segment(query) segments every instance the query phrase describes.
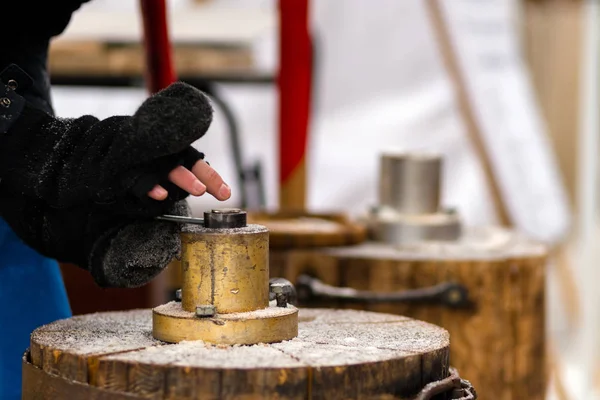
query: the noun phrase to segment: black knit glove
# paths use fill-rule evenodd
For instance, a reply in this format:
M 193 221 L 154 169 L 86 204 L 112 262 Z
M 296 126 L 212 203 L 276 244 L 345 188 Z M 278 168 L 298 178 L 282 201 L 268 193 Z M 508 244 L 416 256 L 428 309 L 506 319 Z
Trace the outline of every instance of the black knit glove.
M 205 134 L 212 120 L 212 109 L 206 96 L 198 90 L 184 83 L 175 83 L 145 101 L 133 116 L 114 116 L 101 121 L 91 115 L 75 119 L 59 119 L 26 104 L 19 118 L 6 133 L 0 133 L 0 194 L 7 192 L 41 200 L 55 208 L 66 208 L 90 203 L 110 205 L 113 212 L 120 212 L 126 215 L 140 215 L 147 216 L 159 214 L 189 194 L 168 181 L 168 173 L 180 164 L 189 169 L 204 156 L 189 145 Z M 151 200 L 146 194 L 158 183 L 169 191 L 169 197 L 164 201 Z
M 146 100 L 133 116 L 118 116 L 102 120 L 89 116 L 73 119 L 58 119 L 27 104 L 22 107 L 20 115 L 7 132 L 0 132 L 0 214 L 23 241 L 43 255 L 65 262 L 73 263 L 90 271 L 96 282 L 102 287 L 136 287 L 144 284 L 158 274 L 180 252 L 179 227 L 176 223 L 155 221 L 154 217 L 161 214 L 188 215 L 187 208 L 182 200 L 189 194 L 168 181 L 168 173 L 180 164 L 189 169 L 204 156 L 189 145 L 205 134 L 212 120 L 212 109 L 206 96 L 196 89 L 183 83 L 176 83 Z M 169 196 L 165 201 L 152 200 L 147 194 L 157 183 L 167 189 Z

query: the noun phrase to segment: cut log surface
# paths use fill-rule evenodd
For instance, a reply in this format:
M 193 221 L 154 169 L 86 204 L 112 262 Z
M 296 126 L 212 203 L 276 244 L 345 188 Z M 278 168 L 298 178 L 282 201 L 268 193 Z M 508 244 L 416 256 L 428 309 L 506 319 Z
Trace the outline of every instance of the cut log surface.
M 365 226 L 352 221 L 343 214 L 310 213 L 289 211 L 282 211 L 277 213 L 253 212 L 248 214 L 248 221 L 252 223 L 266 226 L 269 231 L 271 249 L 307 248 L 333 246 L 345 246 L 357 244 L 366 240 L 367 232 Z
M 450 281 L 462 284 L 468 291 L 473 308 L 457 309 L 429 303 L 361 303 L 339 300 L 317 299 L 301 306 L 357 309 L 401 315 L 432 323 L 448 330 L 451 338 L 451 362 L 465 379 L 471 381 L 482 398 L 544 400 L 547 381 L 545 350 L 545 293 L 546 247 L 508 230 L 497 228 L 468 229 L 460 241 L 449 243 L 427 243 L 399 247 L 369 242 L 349 247 L 335 247 L 319 249 L 272 250 L 270 256 L 272 277 L 283 277 L 295 283 L 300 274 L 309 274 L 330 285 L 380 293 L 388 293 L 429 287 Z
M 401 316 L 351 310 L 300 309 L 299 337 L 285 342 L 247 346 L 213 346 L 200 341 L 168 344 L 153 340 L 151 330 L 151 310 L 91 314 L 60 321 L 38 328 L 31 336 L 30 360 L 34 367 L 53 378 L 71 383 L 79 382 L 79 391 L 84 384 L 91 389 L 143 398 L 194 399 L 326 399 L 377 398 L 388 395 L 398 399 L 408 399 L 429 383 L 448 377 L 449 361 L 449 336 L 447 331 L 434 325 Z M 38 375 L 36 387 L 27 389 L 24 398 L 71 398 L 68 393 L 58 393 L 56 388 L 45 387 Z M 27 376 L 34 376 L 26 373 L 23 387 L 27 387 Z M 57 397 L 47 396 L 53 392 Z
M 444 242 L 426 242 L 395 246 L 374 242 L 367 242 L 357 246 L 326 249 L 329 254 L 345 257 L 379 260 L 473 260 L 502 261 L 513 258 L 526 257 L 545 257 L 547 251 L 546 247 L 537 242 L 528 239 L 509 230 L 493 227 L 479 227 L 466 230 L 460 240 Z

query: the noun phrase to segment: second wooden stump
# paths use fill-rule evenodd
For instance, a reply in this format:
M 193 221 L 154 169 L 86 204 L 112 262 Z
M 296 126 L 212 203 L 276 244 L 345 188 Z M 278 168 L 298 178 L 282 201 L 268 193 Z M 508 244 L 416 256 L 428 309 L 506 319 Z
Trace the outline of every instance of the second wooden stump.
M 270 254 L 271 276 L 285 278 L 295 283 L 303 273 L 315 277 L 330 285 L 382 293 L 430 287 L 446 282 L 457 282 L 465 287 L 473 304 L 470 308 L 456 309 L 430 303 L 359 303 L 343 300 L 316 298 L 302 305 L 353 308 L 404 315 L 436 324 L 448 330 L 451 338 L 451 362 L 471 381 L 483 398 L 544 400 L 547 380 L 545 346 L 545 284 L 546 248 L 510 231 L 498 228 L 481 228 L 466 231 L 460 241 L 452 242 L 423 243 L 398 247 L 375 243 L 364 243 L 356 246 L 319 249 L 272 249 Z

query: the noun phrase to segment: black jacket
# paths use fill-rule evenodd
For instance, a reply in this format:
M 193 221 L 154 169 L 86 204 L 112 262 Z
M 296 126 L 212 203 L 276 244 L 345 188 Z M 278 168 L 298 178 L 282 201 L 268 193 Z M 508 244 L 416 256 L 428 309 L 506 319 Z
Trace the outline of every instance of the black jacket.
M 50 40 L 65 30 L 74 12 L 90 0 L 9 0 L 1 2 L 0 11 L 4 33 L 0 37 L 0 80 L 6 85 L 10 79 L 18 83 L 16 93 L 22 96 L 33 105 L 49 113 L 53 113 L 50 95 L 50 83 L 47 69 L 48 49 Z M 0 99 L 0 132 L 6 131 L 18 116 L 21 109 L 17 103 L 14 107 L 4 107 Z M 18 101 L 15 95 L 2 90 L 0 94 L 5 94 L 1 98 Z

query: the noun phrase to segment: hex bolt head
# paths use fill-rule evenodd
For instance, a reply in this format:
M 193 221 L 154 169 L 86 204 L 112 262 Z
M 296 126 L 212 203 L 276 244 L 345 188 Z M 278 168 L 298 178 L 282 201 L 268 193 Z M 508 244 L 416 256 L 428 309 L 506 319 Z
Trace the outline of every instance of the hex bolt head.
M 289 281 L 285 279 L 281 278 L 271 278 L 269 282 L 270 300 L 277 300 L 277 307 L 287 307 L 287 303 L 295 305 L 297 301 L 297 296 L 295 288 L 293 284 Z
M 214 305 L 202 305 L 196 307 L 196 316 L 199 317 L 211 317 L 215 315 L 216 313 L 216 309 Z
M 271 289 L 272 292 L 276 294 L 284 293 L 283 292 L 283 287 L 281 286 L 272 286 Z
M 277 284 L 270 284 L 270 297 L 274 297 L 275 298 L 277 307 L 287 308 L 287 297 L 284 291 L 283 285 L 279 284 L 275 283 Z
M 175 294 L 177 301 L 181 301 L 182 299 L 182 290 L 180 289 L 178 289 Z

